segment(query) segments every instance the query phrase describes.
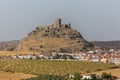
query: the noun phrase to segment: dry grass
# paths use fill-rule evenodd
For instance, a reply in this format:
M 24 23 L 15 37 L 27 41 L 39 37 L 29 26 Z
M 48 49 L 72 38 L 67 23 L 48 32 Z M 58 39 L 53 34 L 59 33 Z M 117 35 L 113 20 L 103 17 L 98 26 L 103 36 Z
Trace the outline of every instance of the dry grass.
M 109 74 L 110 73 L 114 76 L 118 76 L 116 77 L 120 78 L 120 68 L 116 68 L 118 69 L 112 69 L 101 71 L 90 73 L 88 74 L 96 74 L 100 75 L 104 72 L 108 73 Z
M 22 54 L 33 54 L 33 52 L 24 51 L 20 52 L 14 51 L 0 51 L 0 56 L 10 56 Z M 37 54 L 37 53 L 36 52 L 36 54 Z
M 20 73 L 13 73 L 0 71 L 0 80 L 16 80 L 25 79 L 33 77 L 35 77 L 35 75 L 26 74 Z
M 44 38 L 40 40 L 24 40 L 21 44 L 22 51 L 31 51 L 30 48 L 33 47 L 39 51 L 37 52 L 42 52 L 40 51 L 44 52 L 55 51 L 53 50 L 58 51 L 59 51 L 60 48 L 66 48 L 72 46 L 72 47 L 81 49 L 83 46 L 83 44 L 81 44 L 81 45 L 76 42 L 76 40 L 73 40 L 61 38 L 46 38 L 48 37 Z M 40 48 L 40 46 L 43 46 L 43 48 Z

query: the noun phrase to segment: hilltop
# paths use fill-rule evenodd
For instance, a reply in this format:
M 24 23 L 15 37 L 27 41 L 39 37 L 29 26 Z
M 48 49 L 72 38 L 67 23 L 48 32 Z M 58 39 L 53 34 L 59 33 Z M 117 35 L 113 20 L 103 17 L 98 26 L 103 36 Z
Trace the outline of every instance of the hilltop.
M 13 40 L 11 41 L 0 41 L 0 50 L 4 50 L 11 51 L 15 50 L 18 45 L 20 41 L 18 40 Z
M 56 19 L 54 24 L 47 26 L 40 26 L 38 27 L 34 30 L 27 34 L 29 35 L 23 39 L 22 40 L 19 45 L 18 47 L 18 51 L 29 51 L 43 53 L 47 53 L 55 51 L 56 52 L 70 52 L 70 53 L 82 51 L 90 50 L 94 48 L 94 45 L 85 40 L 82 36 L 78 31 L 73 29 L 72 27 L 71 29 L 71 25 L 70 23 L 68 24 L 61 24 L 61 19 Z

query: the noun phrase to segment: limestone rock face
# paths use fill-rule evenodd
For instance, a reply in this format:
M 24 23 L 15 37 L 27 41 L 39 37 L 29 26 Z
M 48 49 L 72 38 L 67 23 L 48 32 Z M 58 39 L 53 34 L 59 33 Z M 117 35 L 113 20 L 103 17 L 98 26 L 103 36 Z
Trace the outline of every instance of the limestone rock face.
M 84 39 L 80 33 L 81 32 L 75 31 L 77 30 L 72 29 L 70 24 L 61 24 L 61 19 L 56 19 L 55 22 L 55 24 L 48 26 L 42 26 L 38 27 L 34 30 L 29 33 L 28 36 L 23 39 L 18 47 L 18 51 L 30 51 L 42 53 L 49 53 L 54 51 L 57 52 L 71 52 L 69 53 L 78 52 L 84 50 L 94 49 L 94 45 L 90 43 L 85 40 Z

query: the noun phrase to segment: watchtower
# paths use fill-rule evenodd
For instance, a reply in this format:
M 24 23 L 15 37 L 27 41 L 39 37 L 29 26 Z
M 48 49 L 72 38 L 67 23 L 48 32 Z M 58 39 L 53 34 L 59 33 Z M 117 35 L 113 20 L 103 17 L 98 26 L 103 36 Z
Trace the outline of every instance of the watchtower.
M 60 20 L 59 18 L 55 20 L 55 27 L 61 27 L 61 18 Z

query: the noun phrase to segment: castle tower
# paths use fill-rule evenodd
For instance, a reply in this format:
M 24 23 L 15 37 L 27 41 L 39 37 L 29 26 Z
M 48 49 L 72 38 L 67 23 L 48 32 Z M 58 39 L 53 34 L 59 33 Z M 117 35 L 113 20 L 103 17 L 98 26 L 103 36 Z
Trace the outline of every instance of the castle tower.
M 55 27 L 61 27 L 61 18 L 60 20 L 59 18 L 55 20 Z

